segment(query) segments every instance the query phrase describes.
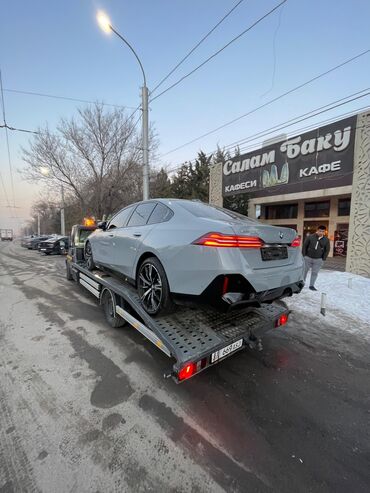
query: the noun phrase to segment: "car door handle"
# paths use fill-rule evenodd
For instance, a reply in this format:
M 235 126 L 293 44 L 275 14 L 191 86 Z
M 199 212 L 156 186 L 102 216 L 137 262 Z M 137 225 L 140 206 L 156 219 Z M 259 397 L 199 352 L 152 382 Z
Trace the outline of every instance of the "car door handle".
M 110 237 L 112 237 L 116 236 L 112 233 L 107 235 Z
M 136 233 L 134 233 L 133 236 L 137 237 L 141 237 L 142 234 L 138 232 Z

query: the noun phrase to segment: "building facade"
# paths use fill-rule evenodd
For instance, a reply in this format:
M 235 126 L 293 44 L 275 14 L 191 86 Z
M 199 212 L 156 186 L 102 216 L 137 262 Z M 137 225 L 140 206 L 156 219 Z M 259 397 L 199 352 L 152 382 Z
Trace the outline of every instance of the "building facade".
M 370 277 L 370 111 L 368 111 L 280 141 L 251 152 L 238 156 L 212 167 L 210 179 L 210 202 L 217 205 L 222 205 L 224 197 L 244 193 L 249 196 L 248 215 L 273 225 L 294 228 L 303 240 L 307 234 L 314 232 L 319 225 L 325 225 L 331 244 L 330 256 L 346 257 L 346 271 Z

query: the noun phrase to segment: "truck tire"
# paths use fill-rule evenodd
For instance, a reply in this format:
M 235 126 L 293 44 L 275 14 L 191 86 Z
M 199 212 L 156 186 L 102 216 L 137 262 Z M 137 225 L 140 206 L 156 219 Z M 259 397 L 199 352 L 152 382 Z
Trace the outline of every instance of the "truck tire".
M 158 314 L 162 315 L 173 312 L 175 308 L 175 306 L 172 300 L 169 285 L 165 271 L 159 260 L 155 257 L 149 257 L 142 262 L 138 269 L 136 283 L 139 296 L 143 307 L 148 314 L 154 316 Z
M 124 326 L 127 322 L 122 318 L 116 314 L 115 309 L 115 300 L 114 295 L 107 289 L 102 293 L 101 303 L 106 319 L 109 325 L 113 328 L 118 328 Z

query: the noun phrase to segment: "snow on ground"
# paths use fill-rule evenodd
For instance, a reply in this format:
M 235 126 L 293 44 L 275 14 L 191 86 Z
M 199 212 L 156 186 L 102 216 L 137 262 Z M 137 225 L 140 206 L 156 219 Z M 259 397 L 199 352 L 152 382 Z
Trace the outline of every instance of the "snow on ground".
M 300 294 L 295 295 L 291 298 L 286 299 L 288 305 L 291 310 L 305 314 L 320 314 L 321 293 L 326 293 L 326 314 L 325 319 L 332 325 L 338 328 L 361 336 L 370 340 L 370 279 L 346 272 L 331 271 L 322 269 L 319 274 L 316 284 L 317 292 L 309 290 L 308 286 L 309 276 L 307 279 L 307 283 Z

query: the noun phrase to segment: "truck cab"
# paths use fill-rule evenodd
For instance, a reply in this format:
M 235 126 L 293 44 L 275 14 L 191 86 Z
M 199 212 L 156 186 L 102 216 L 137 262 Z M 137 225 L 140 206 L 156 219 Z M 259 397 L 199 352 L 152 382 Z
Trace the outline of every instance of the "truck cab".
M 84 248 L 85 242 L 89 235 L 96 229 L 95 225 L 88 226 L 86 225 L 74 225 L 72 228 L 70 241 L 69 246 L 68 255 L 74 259 L 74 261 L 82 261 L 84 258 Z

